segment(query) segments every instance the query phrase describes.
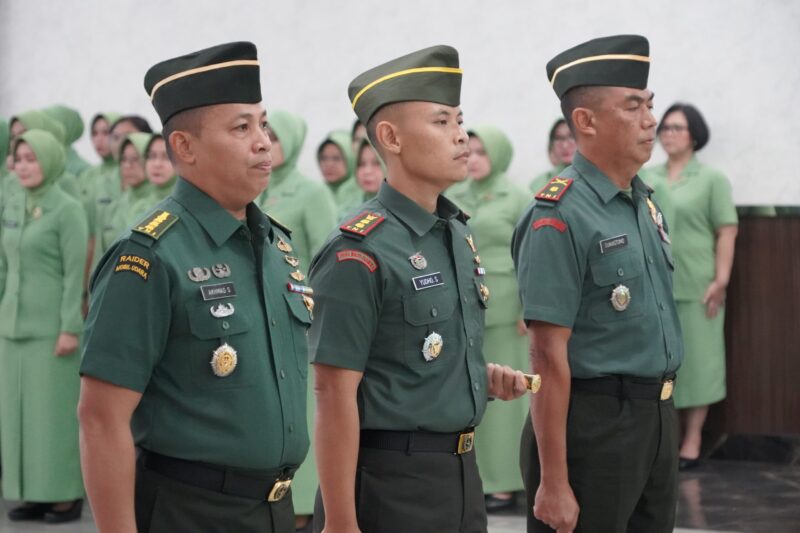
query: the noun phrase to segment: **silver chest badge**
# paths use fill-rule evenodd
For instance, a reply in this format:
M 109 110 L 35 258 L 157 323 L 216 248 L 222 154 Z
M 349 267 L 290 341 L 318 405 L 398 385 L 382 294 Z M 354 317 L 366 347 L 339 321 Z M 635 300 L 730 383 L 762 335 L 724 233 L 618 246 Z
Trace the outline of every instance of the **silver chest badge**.
M 629 288 L 621 284 L 613 289 L 610 300 L 614 309 L 619 312 L 625 311 L 629 305 L 631 300 L 631 296 Z
M 214 264 L 211 269 L 215 277 L 220 278 L 226 278 L 231 275 L 231 271 L 230 267 L 226 264 Z
M 432 361 L 440 355 L 443 347 L 443 338 L 437 333 L 433 332 L 425 338 L 422 350 L 422 353 L 426 361 Z
M 422 252 L 418 252 L 408 258 L 413 268 L 420 270 L 424 270 L 428 266 L 426 258 L 420 253 Z
M 233 315 L 235 311 L 234 307 L 232 303 L 221 303 L 211 307 L 210 310 L 211 314 L 216 318 L 222 318 L 227 317 Z
M 190 280 L 194 282 L 201 282 L 206 281 L 211 278 L 211 273 L 209 269 L 204 267 L 194 267 L 188 271 L 187 274 Z

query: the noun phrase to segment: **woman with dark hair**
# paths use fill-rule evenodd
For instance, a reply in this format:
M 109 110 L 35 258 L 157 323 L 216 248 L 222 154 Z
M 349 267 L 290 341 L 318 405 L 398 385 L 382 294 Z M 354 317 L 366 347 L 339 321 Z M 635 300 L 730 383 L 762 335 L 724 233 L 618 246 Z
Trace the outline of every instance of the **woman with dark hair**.
M 356 151 L 356 167 L 355 178 L 359 188 L 363 191 L 362 202 L 372 199 L 376 196 L 385 178 L 386 170 L 383 162 L 377 152 L 366 137 L 361 139 L 358 149 Z
M 333 195 L 337 210 L 337 220 L 348 214 L 362 202 L 362 192 L 358 186 L 354 177 L 355 167 L 355 157 L 351 142 L 351 137 L 344 129 L 330 133 L 319 145 L 317 151 L 317 161 L 324 181 Z
M 738 222 L 729 181 L 722 173 L 699 162 L 695 154 L 708 143 L 710 132 L 700 112 L 693 105 L 677 103 L 668 108 L 657 128 L 658 138 L 668 157 L 667 163 L 648 169 L 644 178 L 656 185 L 666 186 L 673 203 L 674 219 L 666 221 L 673 244 L 672 249 L 675 265 L 673 292 L 683 333 L 686 356 L 677 376 L 674 398 L 675 405 L 680 411 L 683 432 L 680 453 L 682 470 L 698 465 L 702 441 L 702 431 L 709 405 L 724 399 L 726 392 L 725 374 L 724 315 L 724 301 L 733 261 Z
M 513 148 L 507 136 L 498 128 L 491 126 L 478 126 L 468 131 L 470 152 L 467 165 L 468 179 L 449 188 L 445 195 L 471 216 L 469 224 L 481 256 L 475 270 L 491 291 L 485 316 L 484 349 L 487 362 L 518 368 L 529 367 L 526 330 L 522 324 L 522 310 L 510 249 L 515 225 L 530 202 L 529 195 L 512 183 L 507 173 L 513 154 Z M 528 410 L 528 401 L 492 402 L 475 434 L 477 461 L 483 483 L 487 512 L 495 512 L 512 508 L 516 505 L 514 492 L 523 490 L 523 483 L 519 468 L 519 445 L 521 433 Z
M 367 133 L 365 125 L 356 119 L 353 124 L 351 128 L 351 145 L 354 153 L 358 152 L 363 140 L 367 138 Z
M 529 187 L 532 192 L 537 192 L 545 186 L 552 178 L 556 176 L 564 169 L 572 163 L 572 159 L 576 149 L 575 139 L 564 118 L 559 118 L 554 123 L 549 131 L 548 142 L 548 156 L 550 161 L 553 166 L 550 170 L 539 175 L 532 180 Z
M 51 523 L 71 521 L 80 518 L 84 493 L 79 462 L 77 408 L 79 389 L 79 338 L 84 325 L 80 307 L 87 240 L 86 220 L 80 203 L 55 185 L 63 174 L 66 159 L 62 142 L 46 131 L 30 129 L 19 136 L 12 146 L 15 159 L 14 174 L 21 192 L 3 200 L 0 230 L 0 328 L 0 429 L 3 472 L 2 489 L 4 498 L 25 502 L 9 512 L 9 520 L 44 520 Z

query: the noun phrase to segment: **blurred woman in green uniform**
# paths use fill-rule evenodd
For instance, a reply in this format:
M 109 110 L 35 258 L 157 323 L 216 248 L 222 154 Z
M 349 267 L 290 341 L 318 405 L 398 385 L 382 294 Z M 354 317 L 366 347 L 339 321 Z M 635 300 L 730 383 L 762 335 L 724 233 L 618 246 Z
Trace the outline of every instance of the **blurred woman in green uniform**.
M 260 206 L 268 214 L 274 217 L 291 230 L 292 244 L 291 258 L 296 259 L 303 278 L 307 272 L 311 259 L 323 244 L 336 223 L 336 211 L 332 195 L 325 185 L 311 180 L 297 170 L 297 163 L 306 135 L 307 129 L 305 121 L 297 115 L 284 111 L 272 111 L 268 116 L 273 170 L 267 188 L 260 199 Z M 318 483 L 313 449 L 310 449 L 305 461 L 296 473 L 292 486 L 292 495 L 298 529 L 306 525 L 314 507 L 314 501 Z M 309 385 L 307 406 L 309 434 L 313 433 L 314 405 L 313 387 Z
M 156 205 L 170 195 L 174 187 L 177 177 L 167 153 L 165 140 L 161 133 L 152 135 L 144 150 L 144 173 L 149 183 L 149 189 L 146 195 L 136 202 L 132 209 L 134 217 L 141 218 Z
M 297 115 L 284 111 L 274 111 L 269 114 L 270 137 L 273 143 L 272 152 L 273 168 L 267 188 L 262 195 L 259 204 L 264 211 L 278 220 L 292 231 L 293 255 L 300 260 L 300 269 L 306 273 L 311 259 L 320 248 L 336 224 L 336 212 L 333 197 L 325 186 L 306 177 L 296 167 L 305 140 L 307 128 L 305 121 Z
M 116 171 L 117 167 L 116 159 L 112 154 L 110 142 L 110 125 L 119 118 L 119 113 L 108 113 L 99 113 L 94 116 L 90 124 L 90 132 L 92 144 L 96 153 L 100 158 L 100 163 L 87 169 L 79 175 L 78 182 L 81 200 L 87 213 L 87 218 L 90 231 L 94 228 L 95 216 L 95 196 L 99 185 L 105 180 L 105 176 Z
M 724 399 L 726 394 L 724 328 L 724 301 L 733 261 L 738 222 L 729 181 L 722 173 L 699 162 L 694 154 L 708 143 L 709 130 L 702 116 L 694 106 L 679 103 L 672 106 L 666 111 L 657 129 L 658 138 L 668 156 L 668 162 L 648 170 L 646 178 L 655 184 L 667 184 L 675 213 L 674 220 L 668 220 L 675 262 L 674 293 L 685 346 L 685 357 L 676 379 L 674 401 L 681 414 L 683 433 L 680 450 L 681 468 L 686 469 L 697 465 L 701 449 L 702 431 L 709 405 Z
M 145 163 L 144 154 L 152 135 L 148 133 L 135 132 L 129 134 L 121 144 L 119 166 L 121 193 L 109 206 L 108 216 L 103 217 L 103 225 L 96 230 L 93 262 L 97 264 L 102 256 L 122 233 L 138 221 L 142 215 L 140 202 L 149 196 L 152 192 L 152 186 L 145 176 Z
M 356 182 L 362 192 L 361 202 L 364 202 L 376 196 L 385 178 L 386 171 L 384 164 L 367 138 L 363 138 L 356 152 L 356 171 L 355 176 Z
M 549 170 L 535 177 L 531 182 L 529 187 L 531 192 L 536 193 L 544 187 L 551 179 L 557 175 L 568 166 L 572 164 L 572 159 L 576 149 L 575 139 L 566 122 L 563 118 L 558 118 L 550 129 L 548 140 L 548 157 L 553 167 Z
M 503 132 L 491 126 L 480 126 L 469 131 L 468 180 L 451 188 L 445 194 L 470 216 L 469 225 L 475 233 L 475 242 L 480 252 L 480 264 L 475 268 L 485 270 L 485 283 L 491 291 L 490 304 L 486 311 L 486 322 L 484 352 L 487 362 L 510 366 L 515 369 L 528 369 L 527 336 L 521 322 L 522 312 L 510 249 L 514 227 L 529 203 L 529 195 L 511 183 L 506 173 L 512 159 L 513 151 L 509 140 Z M 494 402 L 489 405 L 475 436 L 477 460 L 487 499 L 487 512 L 511 507 L 515 504 L 512 493 L 523 489 L 518 460 L 520 435 L 528 410 L 528 402 Z
M 9 513 L 10 520 L 43 519 L 48 522 L 60 522 L 77 519 L 81 513 L 83 490 L 80 470 L 76 411 L 79 391 L 79 339 L 83 325 L 80 306 L 87 239 L 86 221 L 81 205 L 54 184 L 64 171 L 65 156 L 62 144 L 46 131 L 30 130 L 21 135 L 14 145 L 15 173 L 24 192 L 14 203 L 4 203 L 0 228 L 0 334 L 0 429 L 3 471 L 2 488 L 4 498 L 26 502 Z
M 337 210 L 337 220 L 341 218 L 352 211 L 363 201 L 361 191 L 354 179 L 355 159 L 352 147 L 352 136 L 347 132 L 343 130 L 331 132 L 317 148 L 317 161 L 324 180 L 333 195 Z
M 5 178 L 10 172 L 10 168 L 8 159 L 9 155 L 9 147 L 10 135 L 8 122 L 4 119 L 0 118 L 0 194 L 2 194 L 2 183 Z
M 65 168 L 67 172 L 77 177 L 83 172 L 89 168 L 89 164 L 80 156 L 72 145 L 79 140 L 83 134 L 84 130 L 84 124 L 78 111 L 72 108 L 59 104 L 47 107 L 43 111 L 52 118 L 61 124 L 65 132 L 65 139 L 64 143 L 66 155 L 66 163 Z

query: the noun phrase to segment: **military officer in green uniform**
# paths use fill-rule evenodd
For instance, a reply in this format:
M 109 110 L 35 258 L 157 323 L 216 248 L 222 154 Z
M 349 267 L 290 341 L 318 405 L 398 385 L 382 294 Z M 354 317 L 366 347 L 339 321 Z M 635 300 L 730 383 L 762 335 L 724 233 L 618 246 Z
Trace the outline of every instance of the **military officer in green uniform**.
M 317 414 L 315 441 L 321 492 L 315 511 L 315 530 L 328 532 L 481 532 L 487 528 L 482 489 L 473 448 L 474 427 L 482 420 L 488 396 L 510 399 L 525 394 L 525 380 L 521 372 L 485 362 L 482 349 L 485 308 L 493 303 L 481 269 L 478 243 L 466 222 L 468 217 L 439 193 L 466 177 L 469 149 L 459 106 L 462 73 L 455 48 L 436 46 L 406 55 L 364 72 L 351 82 L 348 93 L 353 107 L 387 166 L 387 179 L 374 199 L 364 204 L 363 211 L 340 227 L 312 262 L 310 278 L 317 302 L 309 342 L 314 367 Z
M 288 230 L 264 215 L 253 202 L 266 185 L 271 168 L 270 144 L 261 99 L 257 53 L 253 43 L 237 42 L 217 46 L 156 64 L 145 75 L 145 88 L 164 125 L 164 133 L 179 178 L 173 193 L 107 251 L 93 277 L 91 304 L 83 348 L 81 401 L 79 406 L 84 480 L 100 532 L 167 531 L 240 532 L 294 532 L 290 479 L 309 448 L 306 426 L 307 329 L 311 320 L 311 291 L 292 277 L 298 270 L 287 258 L 292 248 Z
M 578 143 L 573 163 L 542 189 L 517 226 L 512 246 L 523 305 L 523 314 L 531 334 L 532 366 L 542 376 L 542 390 L 531 402 L 532 425 L 528 420 L 522 436 L 521 461 L 528 499 L 528 531 L 643 532 L 673 532 L 677 487 L 677 420 L 671 395 L 674 375 L 684 357 L 680 329 L 672 292 L 673 262 L 666 220 L 637 172 L 650 157 L 655 137 L 656 121 L 651 112 L 653 93 L 647 89 L 650 60 L 648 40 L 641 36 L 623 35 L 590 40 L 558 55 L 547 64 L 547 75 Z

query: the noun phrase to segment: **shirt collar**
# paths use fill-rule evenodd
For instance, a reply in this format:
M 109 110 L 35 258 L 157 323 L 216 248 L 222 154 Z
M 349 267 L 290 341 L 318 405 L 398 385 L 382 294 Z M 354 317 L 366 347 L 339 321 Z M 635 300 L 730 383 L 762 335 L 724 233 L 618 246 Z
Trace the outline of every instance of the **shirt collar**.
M 225 242 L 239 229 L 243 226 L 243 221 L 238 220 L 203 191 L 180 176 L 176 181 L 172 197 L 186 209 L 201 225 L 218 247 Z M 253 226 L 264 232 L 265 235 L 271 231 L 271 226 L 268 218 L 251 202 L 246 209 L 247 218 Z
M 377 200 L 386 208 L 412 229 L 419 237 L 430 231 L 440 218 L 449 220 L 458 217 L 465 221 L 467 217 L 456 205 L 442 195 L 438 195 L 437 206 L 437 212 L 439 216 L 428 212 L 415 202 L 392 187 L 384 180 L 377 195 Z
M 573 157 L 572 164 L 585 179 L 587 183 L 594 191 L 604 204 L 606 204 L 622 192 L 603 172 L 590 161 L 576 151 Z M 634 195 L 641 194 L 647 196 L 649 189 L 641 179 L 636 175 L 632 181 L 632 191 Z

